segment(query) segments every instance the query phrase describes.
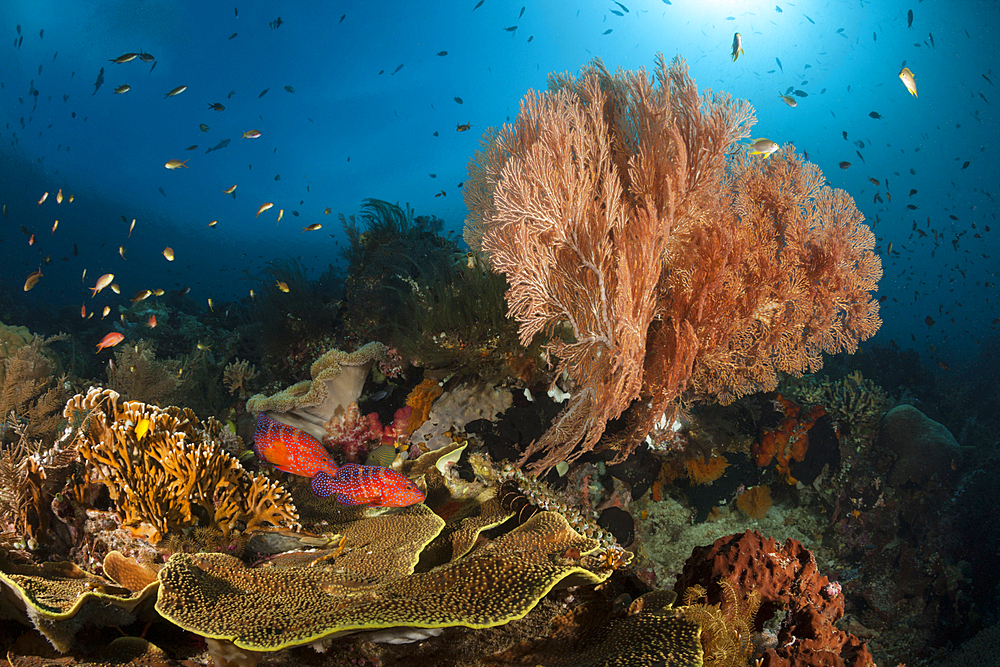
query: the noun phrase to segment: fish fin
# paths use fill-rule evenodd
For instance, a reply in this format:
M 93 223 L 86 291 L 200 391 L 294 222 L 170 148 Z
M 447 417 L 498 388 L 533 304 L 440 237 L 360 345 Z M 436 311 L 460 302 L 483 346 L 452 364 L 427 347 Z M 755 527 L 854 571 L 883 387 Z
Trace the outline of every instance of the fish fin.
M 291 467 L 287 465 L 281 465 L 272 462 L 272 465 L 278 470 L 288 473 L 296 475 L 300 475 L 300 473 L 295 470 L 291 469 Z
M 359 505 L 367 505 L 375 503 L 379 500 L 379 497 L 365 497 L 359 498 L 351 497 L 345 494 L 338 494 L 336 497 L 337 502 L 341 504 L 354 506 Z

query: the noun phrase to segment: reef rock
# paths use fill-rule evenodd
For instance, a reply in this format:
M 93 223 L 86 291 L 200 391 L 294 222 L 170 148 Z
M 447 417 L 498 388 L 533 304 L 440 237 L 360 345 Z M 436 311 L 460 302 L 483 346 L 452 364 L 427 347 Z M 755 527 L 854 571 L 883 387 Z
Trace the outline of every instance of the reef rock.
M 960 447 L 954 437 L 945 426 L 931 419 L 910 405 L 899 405 L 884 416 L 879 433 L 878 445 L 880 450 L 887 450 L 897 457 L 887 481 L 893 488 L 908 483 L 925 484 L 935 479 L 942 482 L 951 482 L 962 459 Z

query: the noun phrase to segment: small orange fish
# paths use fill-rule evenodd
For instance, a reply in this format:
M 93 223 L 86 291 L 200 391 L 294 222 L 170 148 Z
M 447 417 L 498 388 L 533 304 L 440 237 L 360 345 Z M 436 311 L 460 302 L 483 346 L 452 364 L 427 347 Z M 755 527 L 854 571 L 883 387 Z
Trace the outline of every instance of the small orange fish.
M 56 230 L 57 230 L 59 222 L 57 218 L 53 224 L 51 232 L 53 235 Z
M 209 307 L 211 312 L 214 312 L 214 308 L 212 298 L 208 298 L 207 301 Z
M 313 223 L 306 227 L 302 228 L 302 232 L 310 231 L 314 231 L 318 230 L 322 228 L 322 224 L 318 223 Z
M 26 280 L 23 288 L 25 292 L 29 291 L 36 285 L 38 281 L 43 275 L 40 268 L 37 271 L 29 275 Z
M 217 220 L 212 220 L 206 225 L 209 227 L 215 227 L 217 224 Z
M 39 200 L 38 199 L 37 205 L 41 206 L 39 205 L 43 204 L 47 199 L 49 194 L 46 190 L 46 193 L 45 191 Z
M 125 338 L 124 334 L 117 332 L 110 332 L 96 345 L 99 353 L 102 349 L 112 347 L 122 342 Z
M 245 139 L 255 139 L 260 137 L 262 133 L 257 130 L 251 130 L 243 132 L 242 137 Z
M 72 203 L 74 200 L 74 195 L 72 194 L 70 194 L 67 200 L 68 203 Z
M 110 307 L 106 305 L 103 309 L 102 314 L 102 319 L 106 317 L 111 311 Z
M 279 290 L 285 293 L 289 293 L 290 289 L 286 282 L 281 281 L 277 281 L 276 284 Z
M 35 236 L 36 235 L 32 234 L 31 235 L 29 239 L 29 246 L 31 246 L 34 244 Z
M 86 318 L 87 313 L 86 310 L 85 304 L 82 304 L 80 314 L 81 314 L 81 318 Z
M 187 85 L 182 85 L 184 86 L 179 86 L 175 88 L 166 94 L 165 98 L 172 96 L 175 96 L 183 92 L 187 89 Z
M 155 328 L 157 324 L 156 318 L 155 315 L 150 315 L 147 325 L 150 328 Z
M 326 215 L 328 215 L 331 213 L 331 209 L 330 207 L 326 207 L 324 211 L 325 216 Z
M 180 161 L 175 159 L 171 159 L 164 164 L 165 168 L 172 170 L 177 169 L 181 167 L 188 168 L 186 164 L 188 160 Z
M 269 203 L 262 204 L 259 208 L 255 217 L 257 217 L 263 212 L 273 207 L 273 203 L 269 202 Z
M 153 294 L 152 290 L 146 289 L 136 292 L 136 294 L 131 300 L 133 304 L 138 303 L 146 299 Z
M 61 204 L 63 200 L 63 194 L 61 188 L 57 191 L 57 192 L 56 198 L 57 204 Z
M 136 223 L 136 219 L 133 219 L 130 225 L 128 234 L 127 238 L 129 238 L 134 228 Z
M 237 188 L 237 184 L 233 184 L 229 189 L 224 190 L 224 194 L 232 194 L 235 190 Z
M 162 253 L 167 260 L 172 262 L 175 258 L 173 249 L 170 247 L 166 247 Z
M 95 287 L 91 288 L 92 292 L 92 299 L 98 293 L 106 287 L 111 284 L 114 278 L 114 274 L 109 273 L 101 276 L 96 283 Z
M 280 221 L 283 217 L 283 213 L 284 213 L 283 209 L 279 209 L 279 213 L 276 222 L 276 224 L 281 222 Z

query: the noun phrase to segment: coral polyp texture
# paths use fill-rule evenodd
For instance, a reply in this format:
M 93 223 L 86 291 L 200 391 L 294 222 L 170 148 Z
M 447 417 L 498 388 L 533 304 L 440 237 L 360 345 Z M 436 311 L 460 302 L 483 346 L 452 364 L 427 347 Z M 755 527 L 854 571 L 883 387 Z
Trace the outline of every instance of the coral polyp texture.
M 371 367 L 375 362 L 386 358 L 387 348 L 381 342 L 370 342 L 350 354 L 333 348 L 315 361 L 310 368 L 311 379 L 299 382 L 271 396 L 257 394 L 248 399 L 246 406 L 247 411 L 254 414 L 266 412 L 271 418 L 297 428 L 311 435 L 322 442 L 329 440 L 331 430 L 343 420 L 351 405 L 358 400 Z
M 603 582 L 612 572 L 597 555 L 599 543 L 575 532 L 559 514 L 543 511 L 521 526 L 462 557 L 431 570 L 399 577 L 396 572 L 376 568 L 359 579 L 332 562 L 323 566 L 248 568 L 236 558 L 222 554 L 174 554 L 158 575 L 161 583 L 156 609 L 164 617 L 188 631 L 226 642 L 244 651 L 272 651 L 351 632 L 399 627 L 438 628 L 457 626 L 487 629 L 525 616 L 553 587 Z
M 168 534 L 199 526 L 214 528 L 226 536 L 267 527 L 299 528 L 297 511 L 288 492 L 278 483 L 262 475 L 246 472 L 236 459 L 222 449 L 220 424 L 212 418 L 202 422 L 190 410 L 173 407 L 164 409 L 134 401 L 120 401 L 120 396 L 112 390 L 91 388 L 86 395 L 78 394 L 67 403 L 63 415 L 70 424 L 58 446 L 76 449 L 88 463 L 93 477 L 107 486 L 125 528 L 155 544 Z

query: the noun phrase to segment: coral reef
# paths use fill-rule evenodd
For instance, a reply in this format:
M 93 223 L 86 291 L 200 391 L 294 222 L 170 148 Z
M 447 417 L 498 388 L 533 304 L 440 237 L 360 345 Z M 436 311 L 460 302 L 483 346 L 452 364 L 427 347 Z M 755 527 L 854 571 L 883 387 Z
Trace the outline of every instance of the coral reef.
M 71 425 L 57 446 L 63 449 L 75 449 L 90 465 L 96 479 L 105 483 L 126 527 L 155 544 L 169 533 L 196 526 L 210 527 L 227 536 L 270 526 L 298 528 L 298 515 L 290 496 L 283 487 L 261 475 L 248 473 L 219 444 L 220 424 L 211 418 L 203 424 L 191 411 L 171 407 L 164 410 L 135 401 L 124 402 L 115 391 L 93 388 L 85 395 L 77 395 L 66 404 L 64 415 Z
M 465 382 L 452 387 L 434 401 L 426 419 L 411 435 L 412 450 L 414 455 L 439 448 L 452 442 L 452 435 L 463 430 L 468 423 L 480 419 L 492 419 L 499 413 L 510 407 L 512 401 L 511 392 L 506 389 L 479 382 Z
M 825 187 L 821 172 L 786 148 L 762 161 L 734 148 L 755 122 L 751 105 L 720 95 L 701 97 L 681 58 L 668 64 L 659 56 L 655 71 L 609 73 L 597 59 L 577 77 L 551 76 L 549 93 L 527 93 L 516 122 L 486 136 L 483 149 L 471 161 L 464 196 L 469 210 L 464 237 L 472 248 L 484 250 L 493 269 L 506 275 L 511 285 L 507 298 L 525 346 L 540 332 L 550 337 L 546 348 L 572 380 L 572 397 L 545 435 L 531 445 L 521 460 L 538 473 L 593 449 L 616 449 L 618 462 L 635 449 L 657 422 L 673 423 L 684 397 L 728 403 L 745 394 L 776 388 L 778 372 L 800 374 L 820 368 L 822 352 L 852 351 L 879 328 L 878 304 L 870 295 L 882 273 L 873 235 L 847 193 Z M 624 414 L 629 427 L 602 441 L 607 422 Z
M 357 402 L 372 364 L 385 357 L 387 350 L 381 342 L 370 342 L 349 354 L 336 349 L 331 349 L 312 364 L 310 368 L 311 380 L 302 381 L 271 396 L 255 395 L 248 400 L 246 406 L 247 411 L 254 414 L 266 412 L 271 418 L 304 431 L 322 442 L 329 441 L 332 428 L 341 422 L 351 405 Z
M 791 475 L 791 466 L 793 462 L 801 462 L 805 459 L 809 446 L 809 432 L 819 418 L 826 414 L 823 406 L 816 405 L 803 412 L 800 406 L 778 394 L 776 401 L 781 407 L 784 417 L 777 428 L 764 430 L 760 438 L 754 445 L 752 451 L 757 465 L 763 467 L 769 465 L 773 459 L 777 460 L 776 471 L 790 484 L 795 484 L 797 480 Z

